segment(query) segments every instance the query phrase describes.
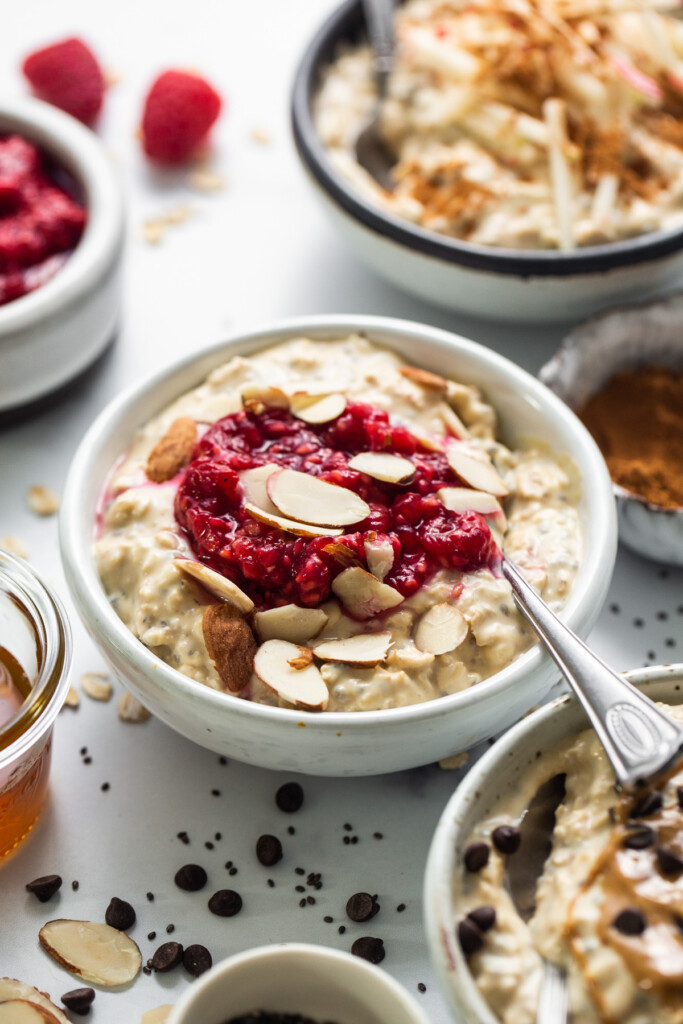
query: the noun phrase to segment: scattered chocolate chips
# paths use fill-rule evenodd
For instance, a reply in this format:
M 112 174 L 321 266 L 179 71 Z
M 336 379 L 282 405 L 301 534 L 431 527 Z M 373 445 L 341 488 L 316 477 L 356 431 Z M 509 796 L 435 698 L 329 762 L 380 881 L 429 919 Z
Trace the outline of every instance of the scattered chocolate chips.
M 73 891 L 78 891 L 79 889 L 79 881 L 77 880 L 73 880 L 71 884 L 72 890 Z
M 265 834 L 259 837 L 256 844 L 256 855 L 259 862 L 264 866 L 273 866 L 281 860 L 283 855 L 282 846 L 280 841 L 276 836 Z
M 93 1002 L 96 994 L 93 988 L 87 987 L 81 987 L 70 991 L 61 996 L 62 1003 L 71 1011 L 79 1015 L 84 1015 L 88 1013 Z
M 397 905 L 396 910 L 399 914 L 400 913 L 404 912 L 406 908 L 406 904 L 404 903 L 399 903 L 401 904 Z
M 183 947 L 180 943 L 173 941 L 168 941 L 159 946 L 153 955 L 149 963 L 153 970 L 161 973 L 165 973 L 177 967 L 183 959 Z
M 380 832 L 374 832 L 373 834 L 373 838 L 377 840 L 379 840 L 383 839 L 383 834 Z
M 470 956 L 481 949 L 484 941 L 482 933 L 478 926 L 466 916 L 457 926 L 457 934 L 462 950 L 466 957 Z
M 517 852 L 521 843 L 521 833 L 519 829 L 513 826 L 507 825 L 502 825 L 493 830 L 491 837 L 494 845 L 498 851 L 504 855 L 511 855 Z
M 203 946 L 199 944 L 194 944 L 186 948 L 182 956 L 183 964 L 186 970 L 194 977 L 198 977 L 211 968 L 213 962 L 210 952 Z
M 206 885 L 208 878 L 207 873 L 201 865 L 191 864 L 186 864 L 177 871 L 174 878 L 175 883 L 180 889 L 193 892 L 201 890 Z
M 426 985 L 420 981 L 417 985 L 417 987 L 418 991 L 422 993 L 426 992 Z
M 38 900 L 42 903 L 49 901 L 62 885 L 62 877 L 56 874 L 49 874 L 51 875 L 41 876 L 26 884 L 25 889 L 35 895 Z
M 153 902 L 155 897 L 153 893 L 149 891 L 146 893 L 146 897 L 149 902 Z
M 683 871 L 683 859 L 671 850 L 664 847 L 659 847 L 656 852 L 656 856 L 659 869 L 663 875 L 677 875 Z
M 466 916 L 469 921 L 473 922 L 482 933 L 489 931 L 495 924 L 496 920 L 496 912 L 494 906 L 484 905 L 470 911 Z
M 276 792 L 275 801 L 278 808 L 285 813 L 294 813 L 300 810 L 304 801 L 304 793 L 300 784 L 295 782 L 289 782 L 282 785 Z
M 341 924 L 338 928 L 338 934 L 343 935 L 346 931 L 346 926 Z
M 177 833 L 177 838 L 185 845 L 189 845 L 190 841 L 189 834 L 185 831 L 181 831 Z
M 346 904 L 346 913 L 350 920 L 360 923 L 369 920 L 377 914 L 380 908 L 373 896 L 365 892 L 357 892 L 350 897 Z
M 126 931 L 134 925 L 136 920 L 136 913 L 131 904 L 116 897 L 112 897 L 105 913 L 105 920 L 106 924 L 121 931 Z
M 463 859 L 466 870 L 471 873 L 477 873 L 487 865 L 490 854 L 489 846 L 484 842 L 479 841 L 470 844 L 465 848 Z
M 364 936 L 355 940 L 351 948 L 351 953 L 369 961 L 374 964 L 378 964 L 384 960 L 385 956 L 385 950 L 383 940 L 379 938 L 368 936 Z
M 630 830 L 623 842 L 623 847 L 628 849 L 639 850 L 645 849 L 652 846 L 656 843 L 657 835 L 653 829 L 644 824 L 635 824 L 630 826 Z
M 614 927 L 623 934 L 627 935 L 636 936 L 641 934 L 645 931 L 647 924 L 646 920 L 642 912 L 636 908 L 627 908 L 619 913 L 613 922 Z
M 215 915 L 223 917 L 232 917 L 239 913 L 243 905 L 242 897 L 235 891 L 227 889 L 221 889 L 212 895 L 208 902 L 208 909 Z
M 147 936 L 147 940 L 152 941 L 156 938 L 156 931 L 150 931 Z
M 651 815 L 660 810 L 663 802 L 661 793 L 656 791 L 652 791 L 644 797 L 631 809 L 629 818 L 639 818 Z
M 166 927 L 166 933 L 168 934 L 172 934 L 175 930 L 175 926 L 173 923 L 169 923 Z

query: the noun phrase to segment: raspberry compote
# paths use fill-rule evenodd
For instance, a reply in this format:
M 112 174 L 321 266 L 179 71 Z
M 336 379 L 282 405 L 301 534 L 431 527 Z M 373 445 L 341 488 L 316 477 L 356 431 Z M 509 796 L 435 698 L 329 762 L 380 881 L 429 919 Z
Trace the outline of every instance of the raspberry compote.
M 445 486 L 462 486 L 443 454 L 429 449 L 404 427 L 393 424 L 386 412 L 368 404 L 350 403 L 339 418 L 323 425 L 308 425 L 280 408 L 266 408 L 260 415 L 243 409 L 214 423 L 197 444 L 191 462 L 185 470 L 176 497 L 175 514 L 197 558 L 233 581 L 262 609 L 291 602 L 302 606 L 318 606 L 330 596 L 333 578 L 350 565 L 367 568 L 364 540 L 388 538 L 394 550 L 394 563 L 384 581 L 408 598 L 443 567 L 468 572 L 492 564 L 499 555 L 485 519 L 475 512 L 457 513 L 447 510 L 434 492 Z M 298 537 L 254 520 L 244 509 L 244 497 L 239 472 L 273 462 L 357 492 L 370 505 L 370 515 L 338 537 Z M 367 451 L 397 454 L 411 459 L 417 471 L 410 484 L 387 484 L 348 467 L 349 460 L 356 454 Z

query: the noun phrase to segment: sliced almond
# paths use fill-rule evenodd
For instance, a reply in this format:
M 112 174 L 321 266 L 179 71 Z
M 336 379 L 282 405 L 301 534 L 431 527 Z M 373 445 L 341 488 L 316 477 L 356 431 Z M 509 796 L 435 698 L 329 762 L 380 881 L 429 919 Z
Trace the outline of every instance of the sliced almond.
M 290 410 L 294 416 L 306 423 L 313 424 L 327 423 L 339 417 L 345 410 L 347 402 L 346 397 L 340 393 L 313 396 L 301 393 L 296 393 L 290 397 Z
M 253 670 L 253 662 L 257 647 L 252 631 L 240 612 L 235 606 L 228 604 L 210 605 L 204 613 L 202 621 L 203 636 L 206 648 L 225 687 L 232 692 L 239 692 L 249 683 Z
M 0 978 L 0 1001 L 4 1002 L 14 1000 L 24 1000 L 29 1002 L 50 1014 L 57 1024 L 71 1024 L 64 1012 L 51 1001 L 48 995 L 31 986 L 16 979 Z
M 500 497 L 508 495 L 508 489 L 487 456 L 482 459 L 471 455 L 458 444 L 451 444 L 447 449 L 447 457 L 450 467 L 458 477 L 475 489 L 485 491 Z
M 302 668 L 294 668 L 290 662 L 302 657 L 302 653 L 306 649 L 282 640 L 273 639 L 267 641 L 259 648 L 254 659 L 254 670 L 261 680 L 280 697 L 289 703 L 311 710 L 324 710 L 328 703 L 329 695 L 326 684 L 318 668 L 313 664 L 309 664 Z
M 364 546 L 368 569 L 381 582 L 393 567 L 395 557 L 393 546 L 387 537 L 367 537 L 364 541 Z
M 366 452 L 355 455 L 348 463 L 349 467 L 359 472 L 364 473 L 380 481 L 392 483 L 407 483 L 414 478 L 416 471 L 415 465 L 406 458 L 391 454 L 375 452 Z
M 246 501 L 243 508 L 250 516 L 258 521 L 270 526 L 298 536 L 309 537 L 336 537 L 343 533 L 343 529 L 315 526 L 304 522 L 300 522 L 265 510 Z
M 470 432 L 451 406 L 443 404 L 439 407 L 438 412 L 442 420 L 447 433 L 459 439 L 465 439 L 471 437 Z
M 365 619 L 398 605 L 404 600 L 403 596 L 394 588 L 378 580 L 374 575 L 359 567 L 350 567 L 338 575 L 332 582 L 332 589 L 347 610 L 356 618 Z
M 428 450 L 433 451 L 444 452 L 445 448 L 444 441 L 415 424 L 411 426 L 411 432 L 420 442 L 422 446 Z
M 282 514 L 295 520 L 328 527 L 340 527 L 358 523 L 369 515 L 370 509 L 366 502 L 353 491 L 298 471 L 286 469 L 269 477 L 266 486 L 270 498 Z
M 288 604 L 261 612 L 257 612 L 255 618 L 255 627 L 261 642 L 272 639 L 278 639 L 288 641 L 294 644 L 305 644 L 320 633 L 327 623 L 329 617 L 321 608 L 308 608 L 300 607 L 294 604 Z
M 424 387 L 442 391 L 446 391 L 448 387 L 448 381 L 444 378 L 438 375 L 420 368 L 411 366 L 402 366 L 399 371 L 401 375 Z
M 344 639 L 323 641 L 314 648 L 314 655 L 321 660 L 340 662 L 368 667 L 381 663 L 385 658 L 392 640 L 392 633 L 387 631 L 377 633 L 357 634 Z
M 496 497 L 490 493 L 469 488 L 446 487 L 437 491 L 437 496 L 448 510 L 459 513 L 473 511 L 483 515 L 491 515 L 502 512 L 502 507 Z
M 422 616 L 417 625 L 415 636 L 415 644 L 420 651 L 436 655 L 444 654 L 455 649 L 465 640 L 469 627 L 467 622 L 458 610 L 452 605 L 444 602 L 433 606 Z
M 118 702 L 118 717 L 122 722 L 135 723 L 140 723 L 149 719 L 150 713 L 138 699 L 128 692 L 124 692 L 121 696 Z
M 275 472 L 279 471 L 281 467 L 276 464 L 268 464 L 243 471 L 239 475 L 245 498 L 245 501 L 277 516 L 277 510 L 268 496 L 266 486 L 267 479 Z
M 173 1004 L 163 1004 L 143 1013 L 141 1020 L 141 1024 L 166 1024 L 174 1007 Z
M 241 390 L 241 398 L 243 407 L 248 411 L 260 416 L 268 407 L 274 408 L 289 409 L 290 402 L 288 397 L 280 388 L 259 384 L 245 384 Z
M 50 1011 L 26 1000 L 19 999 L 0 1002 L 0 1024 L 57 1024 L 58 1020 Z
M 179 571 L 199 581 L 214 597 L 233 605 L 241 611 L 246 614 L 253 610 L 255 604 L 239 587 L 230 580 L 201 563 L 191 559 L 179 558 L 174 559 L 174 564 Z
M 113 684 L 107 675 L 103 673 L 85 673 L 81 678 L 81 687 L 84 693 L 92 699 L 98 701 L 106 702 L 111 699 L 113 692 Z
M 46 923 L 39 932 L 39 940 L 44 949 L 65 969 L 88 981 L 108 987 L 120 986 L 131 982 L 140 971 L 142 959 L 138 945 L 124 933 L 108 925 L 94 922 L 63 919 L 56 919 Z
M 161 483 L 173 478 L 191 459 L 197 438 L 197 426 L 195 421 L 189 417 L 180 417 L 172 422 L 166 433 L 151 450 L 148 456 L 146 466 L 146 474 L 149 480 L 156 483 Z

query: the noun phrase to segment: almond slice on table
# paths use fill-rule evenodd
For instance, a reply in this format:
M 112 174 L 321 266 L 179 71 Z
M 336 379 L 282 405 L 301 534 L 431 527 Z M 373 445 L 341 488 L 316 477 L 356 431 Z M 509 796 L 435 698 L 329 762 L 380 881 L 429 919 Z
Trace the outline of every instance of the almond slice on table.
M 417 625 L 415 635 L 415 645 L 421 652 L 438 655 L 447 653 L 457 648 L 465 639 L 468 633 L 469 627 L 467 622 L 458 610 L 452 605 L 444 602 L 433 606 L 421 617 Z
M 58 1019 L 48 1010 L 34 1003 L 21 999 L 15 999 L 7 1001 L 0 1002 L 0 1024 L 58 1024 Z
M 163 1004 L 143 1013 L 141 1020 L 141 1024 L 166 1024 L 171 1013 L 174 1008 L 173 1004 Z
M 48 995 L 31 986 L 16 979 L 4 977 L 0 979 L 0 1002 L 16 1000 L 23 1000 L 31 1003 L 39 1007 L 52 1017 L 58 1024 L 72 1024 L 64 1012 L 51 1001 Z
M 280 606 L 256 613 L 254 624 L 259 637 L 262 642 L 272 639 L 280 639 L 296 644 L 305 644 L 320 633 L 328 621 L 328 616 L 322 609 L 301 607 L 291 603 L 286 605 Z
M 499 513 L 503 514 L 502 506 L 494 495 L 486 491 L 475 490 L 470 488 L 446 487 L 437 491 L 437 496 L 448 510 L 459 513 L 473 511 L 485 516 Z
M 265 510 L 246 501 L 243 508 L 250 516 L 258 521 L 277 529 L 303 537 L 336 537 L 343 533 L 343 529 L 317 526 L 304 522 L 300 522 Z
M 290 396 L 290 410 L 295 417 L 307 423 L 312 424 L 326 423 L 339 417 L 345 410 L 347 403 L 346 397 L 340 393 L 334 393 L 322 395 L 313 395 L 302 393 L 296 393 Z
M 279 471 L 281 467 L 277 464 L 268 464 L 240 472 L 239 477 L 244 493 L 245 501 L 277 516 L 278 512 L 268 496 L 266 486 L 267 479 L 275 472 Z
M 214 597 L 233 605 L 246 615 L 254 609 L 254 602 L 233 582 L 202 563 L 190 559 L 178 558 L 174 560 L 174 564 L 179 571 L 199 581 Z
M 365 452 L 355 455 L 348 464 L 350 468 L 384 482 L 395 483 L 408 483 L 415 477 L 416 467 L 406 458 L 392 454 L 375 452 Z
M 403 366 L 398 370 L 401 375 L 424 387 L 442 391 L 446 391 L 448 387 L 448 381 L 444 378 L 436 374 L 417 367 L 409 366 Z
M 387 631 L 376 633 L 356 634 L 348 638 L 324 641 L 315 646 L 313 652 L 317 658 L 327 661 L 333 661 L 369 667 L 379 664 L 384 660 L 392 641 L 392 633 Z
M 56 919 L 46 923 L 39 932 L 40 943 L 59 965 L 87 981 L 109 987 L 119 986 L 131 982 L 141 970 L 142 958 L 137 944 L 124 933 L 108 925 L 94 922 L 63 919 Z
M 202 629 L 205 646 L 225 687 L 232 692 L 240 692 L 249 682 L 253 672 L 253 662 L 257 649 L 257 644 L 250 627 L 238 609 L 230 604 L 209 605 L 203 614 Z
M 447 449 L 446 453 L 449 464 L 454 473 L 473 488 L 486 491 L 499 497 L 509 494 L 508 489 L 494 467 L 488 457 L 481 459 L 470 454 L 457 444 L 451 444 Z
M 171 479 L 191 460 L 192 455 L 197 438 L 197 426 L 195 421 L 189 417 L 182 417 L 173 421 L 165 434 L 152 449 L 148 456 L 146 466 L 146 474 L 149 480 L 156 483 L 161 483 Z
M 378 580 L 374 575 L 359 567 L 351 567 L 342 571 L 332 582 L 332 590 L 349 612 L 358 619 L 365 619 L 396 606 L 404 600 L 403 596 L 394 588 Z
M 393 566 L 395 557 L 393 546 L 387 538 L 382 539 L 367 537 L 364 541 L 364 546 L 368 568 L 371 574 L 381 581 L 385 578 Z
M 278 387 L 253 383 L 244 385 L 241 390 L 241 399 L 244 409 L 257 415 L 261 414 L 269 407 L 274 408 L 289 409 L 290 402 L 288 396 Z
M 358 523 L 365 519 L 370 513 L 370 508 L 360 496 L 348 489 L 295 470 L 285 469 L 269 477 L 266 485 L 269 497 L 283 515 L 295 520 L 327 527 L 341 527 Z
M 265 642 L 258 650 L 254 659 L 254 670 L 262 682 L 287 702 L 310 710 L 324 710 L 329 700 L 328 689 L 318 668 L 310 662 L 297 669 L 295 665 L 306 660 L 308 649 L 282 640 L 274 639 Z

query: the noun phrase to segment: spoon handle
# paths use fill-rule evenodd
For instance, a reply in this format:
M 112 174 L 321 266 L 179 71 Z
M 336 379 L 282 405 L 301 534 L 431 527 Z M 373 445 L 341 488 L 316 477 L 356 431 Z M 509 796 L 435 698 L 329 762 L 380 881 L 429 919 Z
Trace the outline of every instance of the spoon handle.
M 502 562 L 502 572 L 511 585 L 516 602 L 544 643 L 585 710 L 602 744 L 614 770 L 619 787 L 630 789 L 642 786 L 671 767 L 683 752 L 683 729 L 630 683 L 613 671 L 561 622 L 513 565 L 505 557 Z
M 387 80 L 393 68 L 396 43 L 394 25 L 395 0 L 363 0 L 363 5 L 370 43 L 375 59 L 375 70 L 379 96 L 382 100 L 386 94 Z

